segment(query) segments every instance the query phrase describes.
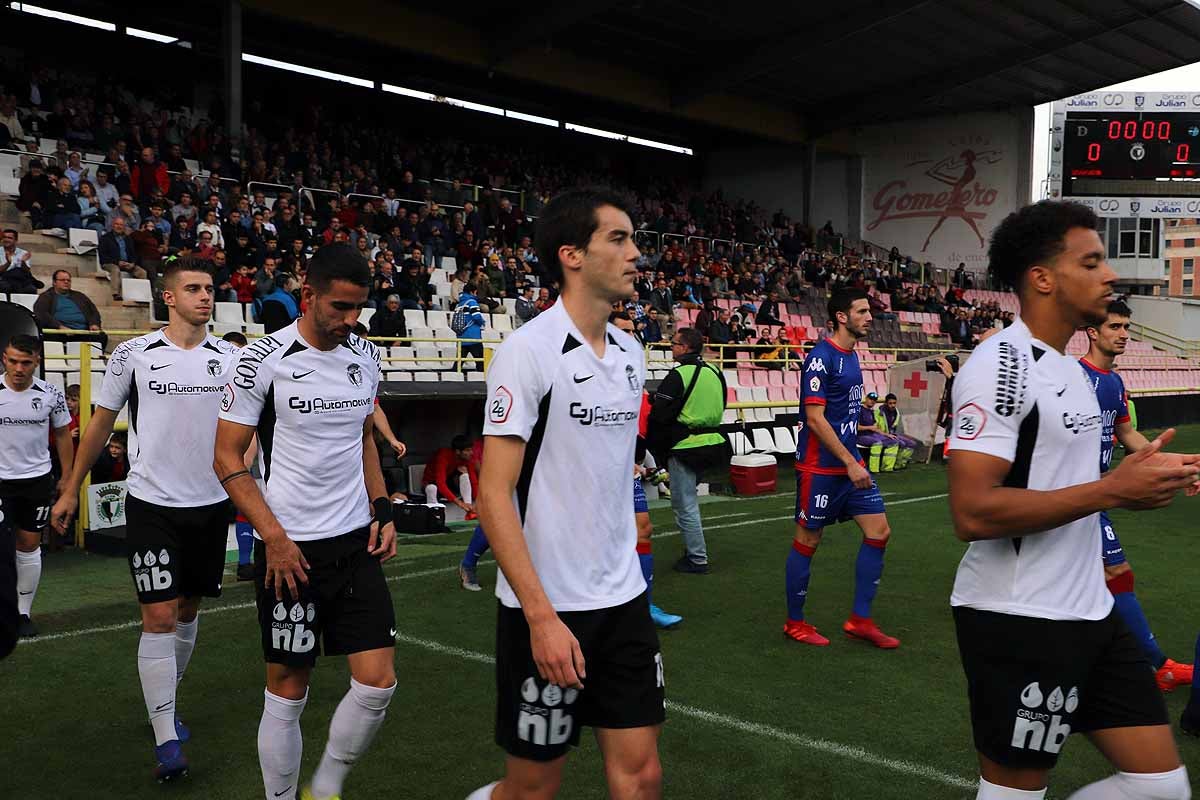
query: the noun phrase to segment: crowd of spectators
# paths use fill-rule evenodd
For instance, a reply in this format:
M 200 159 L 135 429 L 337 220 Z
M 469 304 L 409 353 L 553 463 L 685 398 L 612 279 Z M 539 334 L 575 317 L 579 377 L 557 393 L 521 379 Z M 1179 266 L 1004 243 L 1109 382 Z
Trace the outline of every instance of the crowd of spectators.
M 276 106 L 251 101 L 238 151 L 221 128 L 172 97 L 168 88 L 138 93 L 63 70 L 39 69 L 26 81 L 23 76 L 0 87 L 0 124 L 14 147 L 38 137 L 58 137 L 55 154 L 29 158 L 17 205 L 40 227 L 88 227 L 100 233 L 100 262 L 110 277 L 113 299 L 121 299 L 124 277 L 156 278 L 164 259 L 189 254 L 214 263 L 218 300 L 250 304 L 257 310 L 271 303 L 284 323 L 302 312 L 298 292 L 311 254 L 322 245 L 345 241 L 372 263 L 372 335 L 406 336 L 405 309 L 457 308 L 467 298 L 484 313 L 512 308 L 518 326 L 554 303 L 559 288 L 541 269 L 530 239 L 537 212 L 554 190 L 593 183 L 612 184 L 628 201 L 643 251 L 636 299 L 628 309 L 645 341 L 662 342 L 672 336 L 677 308 L 701 310 L 696 325 L 712 342 L 770 344 L 780 351 L 799 344 L 776 330 L 763 342 L 760 327 L 782 325 L 781 306 L 819 291 L 850 285 L 872 289 L 872 308 L 884 320 L 901 310 L 927 310 L 943 315 L 943 331 L 959 342 L 991 324 L 999 309 L 966 307 L 928 286 L 902 288 L 920 269 L 894 251 L 876 258 L 844 252 L 831 222 L 816 231 L 794 223 L 782 210 L 770 214 L 753 203 L 702 190 L 686 174 L 654 178 L 579 151 L 517 142 L 463 141 L 452 136 L 404 133 L 374 112 L 345 115 L 309 101 L 290 121 Z M 433 275 L 449 255 L 457 264 L 447 287 Z M 79 151 L 105 153 L 103 164 L 85 164 Z M 722 298 L 740 302 L 732 312 L 715 307 Z M 187 159 L 197 160 L 207 175 L 193 175 Z M 881 301 L 880 293 L 892 294 L 890 308 Z

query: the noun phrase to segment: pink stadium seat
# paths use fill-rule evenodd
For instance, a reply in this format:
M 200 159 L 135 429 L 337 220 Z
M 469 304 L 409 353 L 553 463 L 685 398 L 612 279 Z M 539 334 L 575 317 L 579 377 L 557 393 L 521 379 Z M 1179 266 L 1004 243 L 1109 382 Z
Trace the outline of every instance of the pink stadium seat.
M 768 401 L 781 401 L 785 400 L 784 393 L 784 387 L 780 386 L 768 386 Z
M 785 386 L 783 389 L 784 400 L 797 401 L 799 400 L 799 387 L 795 386 Z
M 752 387 L 754 383 L 753 373 L 748 368 L 744 368 L 743 364 L 748 364 L 748 362 L 738 362 L 738 367 L 737 371 L 738 375 L 738 382 L 741 387 Z
M 768 386 L 773 387 L 780 387 L 784 385 L 783 380 L 783 375 L 782 371 L 775 370 L 768 372 Z
M 783 381 L 785 386 L 795 387 L 799 385 L 799 377 L 797 373 L 793 371 L 788 371 L 783 374 Z
M 760 386 L 768 386 L 768 375 L 766 370 L 760 370 L 752 373 L 753 377 L 753 386 L 757 387 Z

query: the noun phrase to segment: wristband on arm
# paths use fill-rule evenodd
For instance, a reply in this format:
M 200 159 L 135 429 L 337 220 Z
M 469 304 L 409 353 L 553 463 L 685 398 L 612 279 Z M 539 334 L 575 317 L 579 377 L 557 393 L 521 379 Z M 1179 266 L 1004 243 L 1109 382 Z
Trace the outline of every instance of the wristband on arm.
M 373 512 L 374 521 L 382 527 L 387 524 L 393 522 L 393 503 L 388 497 L 378 497 L 373 502 Z

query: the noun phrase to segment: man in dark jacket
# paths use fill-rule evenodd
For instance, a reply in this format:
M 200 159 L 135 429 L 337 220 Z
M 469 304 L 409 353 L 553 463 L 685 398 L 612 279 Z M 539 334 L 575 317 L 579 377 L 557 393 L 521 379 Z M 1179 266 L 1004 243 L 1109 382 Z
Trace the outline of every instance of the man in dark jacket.
M 389 337 L 393 336 L 402 338 L 408 336 L 404 316 L 404 311 L 401 307 L 399 295 L 392 294 L 387 297 L 384 307 L 378 310 L 371 318 L 369 328 L 369 335 L 373 337 Z M 377 343 L 388 348 L 397 342 L 389 341 Z
M 109 273 L 113 300 L 122 300 L 122 276 L 126 275 L 136 278 L 145 278 L 147 273 L 140 265 L 135 245 L 131 237 L 127 234 L 125 217 L 115 216 L 112 221 L 112 230 L 100 238 L 98 251 L 100 264 Z
M 52 186 L 50 179 L 44 171 L 42 162 L 36 158 L 29 162 L 29 172 L 22 177 L 19 186 L 19 195 L 16 205 L 19 210 L 30 214 L 32 223 L 35 229 L 41 227 L 43 215 Z
M 777 292 L 771 292 L 762 302 L 757 311 L 755 321 L 756 325 L 782 325 L 784 324 L 780 318 L 780 310 Z
M 56 270 L 53 275 L 53 286 L 42 293 L 34 303 L 33 310 L 38 325 L 44 329 L 67 329 L 93 332 L 96 336 L 45 335 L 48 340 L 66 341 L 99 341 L 103 348 L 107 343 L 107 336 L 101 331 L 102 319 L 94 303 L 84 294 L 72 289 L 72 275 L 65 270 Z

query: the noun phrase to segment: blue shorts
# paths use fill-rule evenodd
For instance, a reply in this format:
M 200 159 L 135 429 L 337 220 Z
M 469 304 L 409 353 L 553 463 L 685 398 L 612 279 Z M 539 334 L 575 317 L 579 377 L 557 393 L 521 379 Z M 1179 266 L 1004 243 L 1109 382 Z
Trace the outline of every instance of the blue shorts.
M 1106 512 L 1101 511 L 1099 524 L 1102 542 L 1102 559 L 1105 567 L 1112 567 L 1127 563 L 1123 548 Z
M 633 480 L 634 485 L 633 498 L 633 502 L 635 514 L 640 513 L 649 513 L 648 502 L 642 482 L 639 478 L 635 477 Z
M 860 515 L 885 513 L 884 503 L 874 478 L 868 489 L 857 489 L 846 475 L 828 475 L 797 471 L 796 522 L 810 530 L 819 530 L 830 524 L 845 521 Z

